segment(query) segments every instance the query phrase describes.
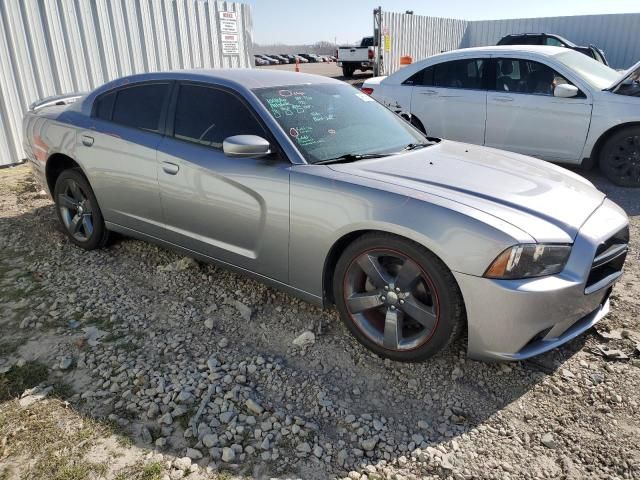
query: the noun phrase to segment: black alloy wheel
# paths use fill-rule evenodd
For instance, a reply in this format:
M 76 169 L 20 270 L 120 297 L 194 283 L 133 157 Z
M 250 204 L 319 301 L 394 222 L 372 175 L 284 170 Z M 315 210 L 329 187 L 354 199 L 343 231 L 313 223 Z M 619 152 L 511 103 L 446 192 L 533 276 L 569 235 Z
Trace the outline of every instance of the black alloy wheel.
M 429 340 L 437 326 L 439 318 L 437 293 L 431 281 L 416 263 L 401 252 L 385 249 L 374 249 L 363 252 L 351 262 L 344 280 L 343 294 L 351 319 L 356 325 L 371 341 L 388 350 L 403 351 L 415 349 Z
M 66 234 L 73 243 L 88 250 L 104 246 L 108 239 L 108 232 L 105 225 L 93 191 L 83 174 L 77 169 L 63 171 L 56 181 L 54 192 L 54 199 L 56 204 L 58 216 Z
M 456 283 L 451 274 L 441 261 L 426 249 L 401 238 L 384 234 L 371 234 L 360 238 L 345 251 L 336 268 L 334 283 L 334 296 L 343 321 L 360 342 L 380 355 L 402 361 L 415 361 L 427 358 L 446 346 L 461 331 L 463 320 L 462 300 Z
M 606 141 L 601 150 L 599 162 L 602 171 L 608 179 L 617 185 L 628 187 L 640 187 L 640 127 L 627 127 L 614 134 Z

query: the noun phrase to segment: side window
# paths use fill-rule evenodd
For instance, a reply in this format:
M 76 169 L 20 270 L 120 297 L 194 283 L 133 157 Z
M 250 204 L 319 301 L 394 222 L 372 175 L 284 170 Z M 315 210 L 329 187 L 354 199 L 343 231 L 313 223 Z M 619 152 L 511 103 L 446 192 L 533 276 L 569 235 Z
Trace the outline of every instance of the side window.
M 471 89 L 482 89 L 482 81 L 483 67 L 485 61 L 481 59 L 466 59 L 442 63 L 435 66 L 433 77 L 433 86 L 450 88 Z
M 520 61 L 516 59 L 497 59 L 495 63 L 496 67 L 496 85 L 495 89 L 498 91 L 518 92 L 520 87 L 520 68 L 519 70 Z
M 534 61 L 518 59 L 497 59 L 495 63 L 496 69 L 496 81 L 495 90 L 506 92 L 545 95 L 551 96 L 556 85 L 561 84 L 572 84 L 568 80 L 548 66 Z
M 246 134 L 265 136 L 265 132 L 248 108 L 234 95 L 219 89 L 203 86 L 185 84 L 180 86 L 176 106 L 174 124 L 174 138 L 221 149 L 224 139 L 230 136 Z
M 522 39 L 523 41 L 518 44 L 522 45 L 541 45 L 542 43 L 542 38 L 539 36 L 526 36 Z
M 523 77 L 523 93 L 543 95 L 547 95 L 552 96 L 555 86 L 559 84 L 570 84 L 570 82 L 552 69 L 546 65 L 537 62 L 525 60 L 520 60 L 520 67 Z
M 565 45 L 564 43 L 557 39 L 552 37 L 546 37 L 545 40 L 545 45 L 549 46 L 553 46 L 564 47 Z
M 157 132 L 159 129 L 162 111 L 163 106 L 170 87 L 169 83 L 152 83 L 122 88 L 116 92 L 115 103 L 113 107 L 112 121 L 119 124 L 148 131 Z
M 112 91 L 107 93 L 103 94 L 95 100 L 94 111 L 94 116 L 103 120 L 111 121 L 112 116 L 113 108 L 116 96 L 116 92 Z
M 420 86 L 433 86 L 433 74 L 435 69 L 432 65 L 419 71 L 415 73 L 403 82 L 403 85 Z

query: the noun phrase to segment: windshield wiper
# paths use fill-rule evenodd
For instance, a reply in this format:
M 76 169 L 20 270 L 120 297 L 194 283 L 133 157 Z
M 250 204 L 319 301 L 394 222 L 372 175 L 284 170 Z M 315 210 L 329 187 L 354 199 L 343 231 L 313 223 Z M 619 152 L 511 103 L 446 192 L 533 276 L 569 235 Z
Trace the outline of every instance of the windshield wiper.
M 392 155 L 391 153 L 366 153 L 358 154 L 354 153 L 350 153 L 337 157 L 323 160 L 315 162 L 313 162 L 314 165 L 325 164 L 348 163 L 360 160 L 367 159 L 380 158 Z
M 418 149 L 426 147 L 432 145 L 432 143 L 410 143 L 403 148 L 402 151 L 409 151 Z

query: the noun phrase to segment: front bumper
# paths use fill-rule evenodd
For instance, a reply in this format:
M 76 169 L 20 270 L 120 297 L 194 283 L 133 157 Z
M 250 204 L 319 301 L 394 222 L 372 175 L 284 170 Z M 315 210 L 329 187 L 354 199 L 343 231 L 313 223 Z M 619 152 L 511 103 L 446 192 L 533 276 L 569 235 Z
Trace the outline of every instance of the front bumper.
M 581 334 L 604 317 L 609 309 L 609 296 L 612 286 L 620 277 L 615 275 L 591 287 L 587 284 L 598 247 L 629 224 L 625 212 L 609 200 L 605 201 L 584 224 L 576 236 L 570 257 L 564 270 L 559 275 L 523 280 L 495 280 L 454 272 L 465 302 L 468 324 L 468 355 L 472 358 L 483 360 L 521 360 L 535 356 L 557 347 Z

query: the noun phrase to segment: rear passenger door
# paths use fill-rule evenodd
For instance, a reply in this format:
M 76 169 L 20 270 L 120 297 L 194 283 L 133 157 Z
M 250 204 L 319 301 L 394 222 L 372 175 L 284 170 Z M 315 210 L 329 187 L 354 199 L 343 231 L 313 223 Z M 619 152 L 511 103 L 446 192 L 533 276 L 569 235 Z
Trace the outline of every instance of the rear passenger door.
M 158 226 L 162 218 L 157 178 L 156 149 L 161 140 L 164 127 L 164 118 L 173 82 L 153 81 L 128 85 L 105 92 L 96 98 L 93 108 L 91 128 L 79 133 L 77 155 L 88 176 L 101 208 L 105 221 L 130 229 L 153 235 L 162 231 Z
M 278 147 L 251 107 L 234 91 L 207 84 L 181 82 L 178 87 L 170 106 L 167 134 L 158 148 L 158 174 L 166 232 L 163 237 L 173 243 L 210 257 L 282 282 L 288 282 L 289 202 L 289 176 L 290 162 L 278 153 L 262 158 L 229 158 L 223 152 L 223 140 L 230 136 L 247 134 L 260 136 L 268 140 L 277 153 Z
M 428 135 L 481 145 L 483 144 L 486 112 L 486 92 L 483 76 L 487 60 L 480 58 L 467 58 L 437 64 L 425 69 L 419 85 L 414 85 L 411 100 L 411 114 L 416 116 L 424 126 Z

